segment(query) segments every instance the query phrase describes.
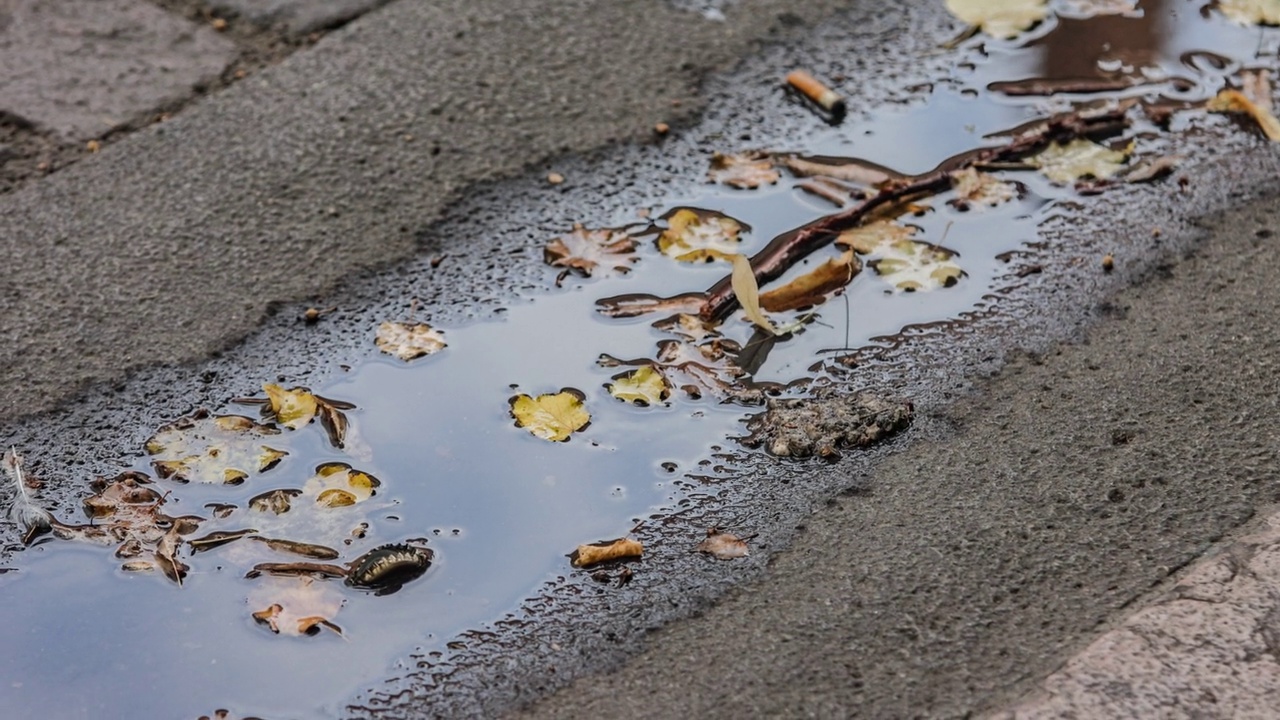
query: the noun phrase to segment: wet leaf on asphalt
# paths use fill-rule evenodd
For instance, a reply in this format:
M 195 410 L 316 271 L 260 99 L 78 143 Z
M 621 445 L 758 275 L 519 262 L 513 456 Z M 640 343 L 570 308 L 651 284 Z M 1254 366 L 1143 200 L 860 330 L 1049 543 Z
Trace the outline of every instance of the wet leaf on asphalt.
M 628 538 L 622 538 L 614 540 L 581 545 L 569 556 L 571 563 L 574 567 L 582 568 L 609 561 L 641 557 L 643 552 L 642 544 L 638 541 Z
M 954 260 L 955 254 L 951 251 L 929 243 L 909 240 L 903 240 L 877 246 L 874 252 L 875 258 L 868 261 L 868 265 L 885 281 L 893 285 L 897 290 L 906 292 L 927 291 L 954 285 L 966 274 Z
M 1092 177 L 1100 180 L 1110 178 L 1124 168 L 1124 164 L 1132 150 L 1132 143 L 1123 151 L 1114 150 L 1086 139 L 1075 139 L 1065 145 L 1055 141 L 1037 155 L 1027 158 L 1027 164 L 1037 168 L 1048 178 L 1058 183 L 1071 183 L 1086 177 Z
M 367 473 L 353 468 L 349 464 L 338 462 L 319 464 L 313 477 L 309 479 L 304 487 L 304 492 L 309 495 L 313 495 L 317 504 L 322 507 L 334 508 L 350 506 L 368 499 L 375 494 L 375 489 L 381 485 L 378 479 Z
M 671 388 L 666 378 L 652 366 L 646 365 L 633 371 L 614 378 L 613 382 L 606 384 L 607 389 L 614 397 L 624 401 L 650 406 L 662 405 L 669 395 Z
M 733 534 L 721 532 L 715 529 L 708 531 L 707 537 L 695 547 L 695 551 L 711 555 L 717 559 L 726 560 L 745 557 L 749 555 L 747 543 Z
M 1272 141 L 1280 141 L 1280 121 L 1267 109 L 1252 101 L 1238 90 L 1225 89 L 1208 102 L 1207 108 L 1214 112 L 1245 114 L 1255 121 L 1264 134 Z
M 710 262 L 717 259 L 728 260 L 737 253 L 740 243 L 740 234 L 747 228 L 732 218 L 713 211 L 682 208 L 674 212 L 667 218 L 668 226 L 657 239 L 658 249 L 664 254 L 681 262 Z
M 582 224 L 575 224 L 571 231 L 548 242 L 544 250 L 544 260 L 548 265 L 563 269 L 556 279 L 557 288 L 571 272 L 583 277 L 592 277 L 598 270 L 603 277 L 615 273 L 630 272 L 630 264 L 639 261 L 635 253 L 638 244 L 634 237 L 622 229 L 608 228 L 587 230 Z
M 955 203 L 965 206 L 996 206 L 1013 199 L 1019 194 L 1014 184 L 1002 181 L 993 175 L 980 172 L 973 168 L 965 168 L 951 174 L 952 187 L 955 193 Z
M 731 280 L 732 289 L 747 319 L 760 328 L 771 334 L 777 335 L 776 328 L 761 310 L 759 286 L 752 267 L 748 258 L 740 254 L 733 254 L 731 258 L 733 265 Z
M 253 474 L 267 472 L 289 453 L 264 444 L 264 440 L 280 433 L 275 428 L 259 424 L 247 417 L 236 415 L 209 416 L 203 412 L 165 425 L 145 443 L 145 450 L 153 456 L 152 465 L 160 477 L 178 481 L 236 485 L 241 484 Z
M 742 189 L 752 189 L 776 183 L 780 177 L 769 154 L 761 152 L 750 152 L 727 155 L 716 152 L 711 158 L 708 176 L 710 181 Z
M 406 361 L 433 354 L 447 347 L 442 334 L 425 323 L 415 323 L 383 321 L 376 330 L 375 343 L 382 352 Z
M 315 635 L 323 629 L 327 629 L 341 636 L 344 632 L 333 621 L 345 602 L 342 593 L 331 585 L 306 576 L 289 578 L 279 577 L 265 578 L 252 589 L 248 598 L 249 606 L 263 608 L 252 613 L 252 618 L 275 634 L 287 636 Z
M 584 397 L 580 391 L 566 388 L 556 393 L 541 394 L 535 397 L 525 394 L 518 395 L 510 399 L 510 411 L 516 422 L 516 426 L 524 428 L 537 437 L 556 442 L 567 441 L 571 435 L 585 427 L 590 422 L 590 415 L 584 404 Z
M 824 303 L 828 294 L 846 286 L 861 269 L 860 263 L 850 249 L 838 257 L 829 259 L 820 266 L 780 287 L 761 294 L 759 300 L 761 307 L 770 312 L 782 312 Z
M 1220 12 L 1226 17 L 1237 23 L 1247 25 L 1280 25 L 1280 3 L 1275 0 L 1218 0 L 1217 5 Z
M 990 36 L 1003 39 L 1012 39 L 1045 19 L 1049 13 L 1048 0 L 946 0 L 946 7 L 956 18 L 969 25 L 975 27 Z

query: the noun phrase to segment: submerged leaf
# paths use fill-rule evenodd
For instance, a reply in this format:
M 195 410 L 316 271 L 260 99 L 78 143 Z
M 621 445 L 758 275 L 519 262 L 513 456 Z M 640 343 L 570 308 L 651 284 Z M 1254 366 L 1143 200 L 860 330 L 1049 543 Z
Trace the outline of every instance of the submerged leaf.
M 289 453 L 261 443 L 265 438 L 279 434 L 279 430 L 255 422 L 247 417 L 236 415 L 209 416 L 201 412 L 164 426 L 146 442 L 145 450 L 154 457 L 152 463 L 160 477 L 179 481 L 237 485 L 245 481 L 251 474 L 267 472 Z
M 1236 23 L 1250 25 L 1256 24 L 1267 25 L 1280 25 L 1280 0 L 1218 0 L 1217 6 L 1222 14 Z
M 544 250 L 544 262 L 554 267 L 565 268 L 556 281 L 557 287 L 569 273 L 573 272 L 583 277 L 590 277 L 600 268 L 605 274 L 630 272 L 630 264 L 638 261 L 635 251 L 638 242 L 624 230 L 611 228 L 589 230 L 580 224 L 575 224 L 572 231 L 549 241 Z
M 1104 179 L 1112 177 L 1123 168 L 1131 150 L 1132 144 L 1124 151 L 1115 151 L 1086 139 L 1078 138 L 1064 145 L 1055 141 L 1038 154 L 1027 159 L 1027 164 L 1037 168 L 1047 177 L 1055 182 L 1070 183 L 1085 177 Z
M 346 463 L 330 462 L 317 466 L 315 475 L 304 485 L 304 494 L 314 494 L 318 505 L 332 508 L 349 506 L 367 500 L 375 494 L 375 489 L 381 485 L 380 481 L 372 475 L 355 469 Z
M 568 440 L 571 434 L 585 427 L 590 420 L 590 415 L 585 407 L 582 394 L 569 388 L 554 394 L 542 394 L 535 398 L 524 394 L 513 397 L 510 401 L 511 413 L 516 421 L 516 426 L 524 428 L 537 437 L 556 442 Z
M 632 372 L 619 376 L 606 386 L 610 393 L 620 400 L 651 406 L 662 404 L 670 394 L 670 385 L 665 377 L 651 366 L 645 365 Z
M 1138 0 L 1066 0 L 1065 3 L 1067 11 L 1083 17 L 1091 17 L 1109 15 L 1130 15 L 1137 12 Z
M 746 227 L 732 218 L 715 212 L 683 208 L 674 212 L 668 219 L 668 228 L 661 233 L 657 242 L 662 253 L 681 262 L 710 262 L 716 259 L 727 259 L 732 255 L 737 254 L 741 233 Z
M 829 259 L 813 270 L 795 279 L 783 286 L 761 294 L 759 300 L 761 307 L 770 312 L 780 312 L 822 304 L 828 294 L 846 286 L 860 270 L 860 264 L 851 249 L 838 257 Z
M 687 293 L 667 298 L 646 294 L 631 294 L 605 298 L 597 301 L 598 312 L 609 317 L 620 318 L 629 318 L 657 312 L 675 312 L 697 314 L 707 299 L 704 293 Z
M 955 17 L 969 25 L 976 27 L 988 35 L 1003 39 L 1010 39 L 1029 29 L 1046 18 L 1049 13 L 1048 0 L 946 0 L 946 7 Z
M 250 499 L 249 508 L 254 511 L 279 515 L 286 513 L 291 509 L 291 499 L 302 494 L 302 490 L 296 489 L 275 489 L 258 495 Z
M 774 184 L 780 179 L 780 175 L 775 168 L 771 157 L 767 153 L 757 152 L 749 152 L 740 154 L 729 155 L 715 153 L 710 161 L 709 180 L 741 189 L 754 189 L 763 185 Z
M 641 557 L 643 552 L 642 544 L 638 541 L 627 538 L 621 538 L 616 540 L 580 545 L 569 557 L 573 566 L 579 568 L 586 567 L 608 561 L 615 560 Z
M 251 607 L 260 607 L 264 609 L 252 612 L 253 619 L 276 634 L 289 636 L 314 635 L 322 629 L 328 629 L 339 635 L 343 634 L 341 628 L 332 621 L 341 609 L 345 601 L 341 592 L 327 583 L 317 582 L 312 577 L 294 577 L 290 578 L 269 578 L 256 585 L 249 595 L 248 601 Z
M 695 547 L 696 551 L 712 555 L 718 559 L 727 560 L 745 557 L 749 555 L 748 547 L 745 541 L 732 534 L 720 532 L 714 529 L 709 531 L 707 537 Z
M 770 320 L 763 314 L 760 304 L 760 294 L 758 284 L 748 257 L 735 253 L 731 258 L 733 265 L 731 280 L 732 289 L 748 320 L 765 331 L 776 335 L 777 331 Z
M 1207 105 L 1208 110 L 1215 112 L 1229 112 L 1246 114 L 1253 119 L 1268 138 L 1273 141 L 1280 141 L 1280 121 L 1268 110 L 1252 101 L 1239 91 L 1231 89 L 1221 90 Z
M 701 318 L 698 314 L 679 313 L 670 317 L 652 323 L 652 327 L 681 337 L 695 343 L 711 337 L 717 337 L 721 334 L 715 329 L 717 323 Z
M 880 247 L 902 241 L 909 241 L 916 233 L 918 229 L 913 226 L 906 226 L 887 220 L 879 220 L 842 232 L 836 239 L 836 244 L 849 248 L 860 254 L 865 255 L 875 253 Z
M 1015 185 L 1000 180 L 993 175 L 980 172 L 971 167 L 951 173 L 951 181 L 956 197 L 956 201 L 965 205 L 996 206 L 1015 198 L 1018 194 Z
M 880 257 L 869 261 L 868 265 L 887 282 L 899 290 L 908 292 L 925 291 L 955 285 L 966 273 L 953 261 L 954 253 L 932 244 L 918 241 L 900 241 L 880 247 L 877 253 Z
M 407 361 L 438 352 L 448 346 L 441 333 L 424 323 L 411 323 L 384 321 L 378 327 L 375 339 L 376 346 L 383 352 Z

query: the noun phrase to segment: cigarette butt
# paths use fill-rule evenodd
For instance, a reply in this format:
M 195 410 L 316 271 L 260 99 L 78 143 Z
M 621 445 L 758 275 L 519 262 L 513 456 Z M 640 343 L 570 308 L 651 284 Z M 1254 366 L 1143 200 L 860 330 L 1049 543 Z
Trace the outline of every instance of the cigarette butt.
M 787 83 L 825 110 L 837 116 L 843 115 L 846 109 L 845 101 L 840 95 L 805 71 L 797 70 L 788 74 L 786 78 Z

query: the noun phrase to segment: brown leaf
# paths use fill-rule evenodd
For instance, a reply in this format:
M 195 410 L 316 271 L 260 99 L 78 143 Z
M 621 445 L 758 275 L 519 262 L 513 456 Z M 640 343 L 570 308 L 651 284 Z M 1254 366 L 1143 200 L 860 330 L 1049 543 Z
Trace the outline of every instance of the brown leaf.
M 189 567 L 177 558 L 177 554 L 182 542 L 177 532 L 178 528 L 174 527 L 161 538 L 155 551 L 156 562 L 165 575 L 181 586 Z
M 715 153 L 710 162 L 708 177 L 710 181 L 742 189 L 753 189 L 762 186 L 776 183 L 780 177 L 769 154 L 757 151 L 730 155 Z
M 565 269 L 557 278 L 556 285 L 560 286 L 564 278 L 572 272 L 584 277 L 591 277 L 599 267 L 606 272 L 627 273 L 630 269 L 629 265 L 639 260 L 635 253 L 637 241 L 623 229 L 609 228 L 588 230 L 582 224 L 575 224 L 572 231 L 549 241 L 544 250 L 544 260 L 546 264 Z
M 704 293 L 688 293 L 668 298 L 645 294 L 629 294 L 605 298 L 597 301 L 597 311 L 610 317 L 621 318 L 629 318 L 657 312 L 698 314 L 706 298 Z
M 711 530 L 706 538 L 695 547 L 696 551 L 712 555 L 718 559 L 726 560 L 745 557 L 749 555 L 748 547 L 745 541 L 732 534 Z
M 304 562 L 293 562 L 291 563 L 258 563 L 244 576 L 249 579 L 265 575 L 288 577 L 346 578 L 347 568 L 331 564 Z
M 407 361 L 433 354 L 448 346 L 441 332 L 424 323 L 415 323 L 384 321 L 378 325 L 375 336 L 375 344 L 383 352 Z
M 828 294 L 846 286 L 861 269 L 861 265 L 851 250 L 846 250 L 840 257 L 830 259 L 810 272 L 793 280 L 785 285 L 761 294 L 759 300 L 762 308 L 770 312 L 781 312 L 821 304 L 825 301 Z
M 338 449 L 344 448 L 349 422 L 345 414 L 336 407 L 328 402 L 320 401 L 317 405 L 319 418 L 331 444 Z
M 289 553 L 320 560 L 331 560 L 339 558 L 339 552 L 326 546 L 289 540 L 254 536 L 253 540 L 261 542 L 273 550 Z
M 1252 118 L 1268 138 L 1273 141 L 1280 141 L 1280 121 L 1267 109 L 1255 103 L 1238 90 L 1230 89 L 1224 89 L 1217 96 L 1209 101 L 1206 107 L 1211 111 L 1216 112 L 1245 114 Z
M 863 160 L 842 158 L 805 158 L 797 156 L 790 156 L 783 162 L 791 172 L 800 177 L 822 177 L 845 181 L 867 186 L 874 186 L 892 180 L 900 180 L 906 176 L 887 168 Z
M 608 561 L 641 557 L 643 551 L 642 544 L 638 541 L 627 538 L 621 538 L 615 540 L 581 545 L 569 556 L 572 566 L 582 568 Z

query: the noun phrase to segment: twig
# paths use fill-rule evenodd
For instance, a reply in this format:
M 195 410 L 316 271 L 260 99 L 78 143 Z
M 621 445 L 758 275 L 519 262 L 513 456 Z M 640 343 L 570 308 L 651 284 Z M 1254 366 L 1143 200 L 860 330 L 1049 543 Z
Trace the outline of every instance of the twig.
M 950 187 L 952 173 L 974 166 L 1013 162 L 1037 153 L 1052 142 L 1084 137 L 1103 137 L 1121 131 L 1128 126 L 1125 115 L 1133 103 L 1124 103 L 1104 109 L 1074 112 L 1052 118 L 1022 133 L 1005 145 L 974 150 L 946 161 L 937 168 L 924 174 L 884 183 L 876 194 L 847 210 L 829 215 L 778 236 L 749 260 L 758 284 L 762 286 L 780 276 L 802 259 L 833 242 L 841 232 L 858 226 L 877 212 L 889 206 L 923 196 L 934 195 Z M 739 306 L 733 290 L 731 276 L 726 276 L 708 290 L 700 314 L 703 319 L 723 321 Z

